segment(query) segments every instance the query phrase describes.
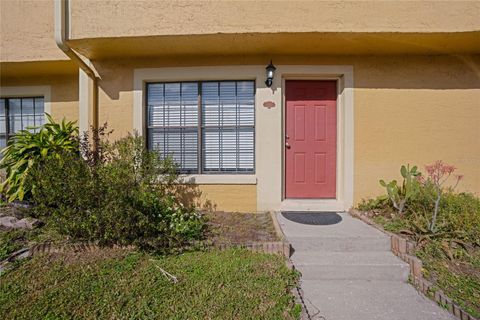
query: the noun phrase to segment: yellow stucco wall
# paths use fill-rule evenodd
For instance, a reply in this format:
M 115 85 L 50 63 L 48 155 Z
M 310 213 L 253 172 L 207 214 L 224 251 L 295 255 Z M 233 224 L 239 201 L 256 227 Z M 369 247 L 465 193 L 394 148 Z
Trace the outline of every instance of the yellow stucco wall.
M 0 62 L 34 61 L 57 60 L 68 60 L 68 58 L 56 45 L 54 38 L 54 0 L 2 0 L 0 3 Z
M 278 56 L 273 59 L 276 64 L 296 64 L 353 65 L 354 77 L 355 138 L 354 161 L 354 197 L 355 203 L 365 197 L 374 196 L 384 192 L 378 184 L 379 179 L 399 178 L 400 165 L 406 163 L 416 164 L 421 167 L 438 159 L 454 164 L 465 177 L 459 188 L 480 194 L 480 56 L 472 56 L 350 56 L 346 57 L 312 56 Z M 113 137 L 117 138 L 132 130 L 133 69 L 149 67 L 248 64 L 262 64 L 266 61 L 265 57 L 189 57 L 165 58 L 160 60 L 136 59 L 112 61 L 96 61 L 96 66 L 102 76 L 100 83 L 100 123 L 107 121 L 115 131 Z M 244 198 L 241 203 L 249 208 L 255 207 L 255 197 L 229 197 L 222 187 L 204 186 L 206 195 L 216 202 L 221 210 L 231 210 L 225 207 L 230 201 L 235 208 L 238 199 Z M 234 193 L 238 191 L 238 186 L 229 186 Z M 243 187 L 253 192 L 254 186 Z
M 423 165 L 440 159 L 458 166 L 458 172 L 465 175 L 459 189 L 480 193 L 480 55 L 472 56 L 350 56 L 346 57 L 318 56 L 273 56 L 275 64 L 297 64 L 352 65 L 354 72 L 355 143 L 354 158 L 354 197 L 355 203 L 365 197 L 374 196 L 384 192 L 378 184 L 380 178 L 388 179 L 399 178 L 399 166 L 405 163 Z M 99 100 L 100 108 L 100 123 L 107 122 L 114 131 L 112 138 L 117 139 L 133 129 L 133 69 L 138 68 L 174 66 L 264 64 L 266 57 L 244 57 L 202 57 L 190 58 L 184 57 L 153 59 L 135 59 L 112 61 L 99 61 L 94 62 L 101 75 Z M 50 85 L 52 96 L 52 114 L 58 119 L 64 116 L 70 119 L 78 119 L 78 76 L 66 76 L 61 78 L 33 78 L 7 79 L 1 83 L 9 86 Z M 201 185 L 202 200 L 209 199 L 218 210 L 233 211 L 253 211 L 257 208 L 256 185 Z
M 465 177 L 459 188 L 480 194 L 480 24 L 480 1 L 420 2 L 388 1 L 286 1 L 282 2 L 256 1 L 255 5 L 244 1 L 120 1 L 72 0 L 72 24 L 70 45 L 90 58 L 101 76 L 99 95 L 99 123 L 107 122 L 114 131 L 111 138 L 116 139 L 133 130 L 133 76 L 135 68 L 145 68 L 229 65 L 266 65 L 271 58 L 278 65 L 340 65 L 353 66 L 354 89 L 354 201 L 383 193 L 377 180 L 399 178 L 399 165 L 406 163 L 424 165 L 438 159 L 454 164 Z M 57 48 L 54 39 L 54 0 L 0 1 L 0 86 L 51 86 L 51 112 L 57 120 L 64 118 L 77 120 L 79 116 L 78 67 Z M 255 211 L 262 191 L 258 185 L 198 185 L 201 203 L 209 199 L 217 210 L 234 211 Z M 274 127 L 274 152 L 264 151 L 277 157 L 274 167 L 269 163 L 257 164 L 256 168 L 280 167 L 281 155 L 276 155 L 281 142 L 279 125 Z M 476 52 L 477 55 L 447 55 L 461 52 Z
M 1 82 L 0 91 L 2 86 L 9 87 L 22 86 L 20 87 L 37 86 L 50 86 L 51 102 L 51 113 L 54 119 L 58 121 L 63 119 L 64 117 L 69 120 L 78 121 L 79 114 L 78 109 L 79 104 L 78 87 L 78 75 L 72 75 L 74 76 L 52 77 L 39 77 L 27 78 L 23 77 L 19 78 L 3 78 Z M 25 92 L 29 92 L 27 88 Z
M 228 184 L 226 185 L 198 185 L 198 189 L 200 192 L 199 202 L 201 207 L 211 208 L 218 211 L 237 212 L 257 212 L 257 202 L 256 185 L 236 185 Z
M 400 179 L 399 165 L 409 163 L 419 165 L 420 169 L 436 160 L 443 160 L 458 167 L 458 173 L 464 174 L 465 178 L 460 184 L 459 189 L 480 193 L 480 60 L 478 55 L 473 60 L 456 57 L 413 57 L 393 59 L 384 58 L 380 60 L 372 58 L 363 60 L 362 64 L 355 71 L 355 198 L 356 202 L 364 197 L 376 195 L 384 190 L 378 185 L 378 178 Z
M 475 1 L 306 1 L 212 1 L 164 1 L 160 0 L 136 1 L 116 1 L 72 0 L 72 39 L 81 39 L 103 37 L 118 37 L 232 33 L 318 32 L 454 32 L 480 30 L 480 3 Z
M 71 28 L 69 33 L 70 43 L 75 49 L 93 59 L 105 57 L 174 54 L 259 54 L 295 54 L 312 53 L 333 54 L 422 53 L 478 52 L 480 39 L 480 2 L 474 1 L 257 1 L 253 4 L 249 1 L 175 1 L 150 0 L 128 1 L 71 0 Z M 56 46 L 54 38 L 54 0 L 2 0 L 0 4 L 0 62 L 51 61 L 67 61 L 68 57 Z

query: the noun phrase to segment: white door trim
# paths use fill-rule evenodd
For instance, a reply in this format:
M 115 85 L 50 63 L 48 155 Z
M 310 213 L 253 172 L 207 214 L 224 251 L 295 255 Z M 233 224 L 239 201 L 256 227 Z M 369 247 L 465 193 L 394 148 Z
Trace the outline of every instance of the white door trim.
M 282 140 L 285 141 L 286 104 L 285 96 L 286 80 L 336 80 L 337 84 L 337 146 L 336 150 L 337 154 L 336 177 L 336 199 L 285 199 L 285 153 L 282 154 L 282 201 L 279 209 L 286 211 L 344 211 L 353 206 L 353 179 L 354 151 L 353 147 L 354 143 L 353 90 L 353 67 L 349 66 L 297 66 L 285 66 L 286 68 L 281 68 L 282 84 L 283 91 L 282 96 L 282 123 L 283 127 L 282 132 Z

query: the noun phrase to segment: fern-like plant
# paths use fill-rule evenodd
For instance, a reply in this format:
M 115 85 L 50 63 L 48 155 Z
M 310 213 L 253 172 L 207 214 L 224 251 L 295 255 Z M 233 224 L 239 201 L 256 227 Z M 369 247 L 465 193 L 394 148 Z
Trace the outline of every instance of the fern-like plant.
M 68 152 L 78 152 L 79 148 L 78 139 L 78 128 L 74 122 L 63 119 L 61 123 L 56 123 L 49 114 L 46 114 L 47 119 L 47 123 L 40 127 L 29 127 L 16 133 L 9 142 L 7 147 L 2 150 L 3 157 L 0 161 L 0 169 L 5 169 L 6 173 L 6 179 L 0 185 L 0 193 L 10 202 L 17 200 L 24 200 L 29 196 L 31 186 L 27 186 L 25 183 L 30 169 L 40 161 L 49 157 L 58 157 L 61 153 Z M 39 129 L 34 133 L 33 129 Z

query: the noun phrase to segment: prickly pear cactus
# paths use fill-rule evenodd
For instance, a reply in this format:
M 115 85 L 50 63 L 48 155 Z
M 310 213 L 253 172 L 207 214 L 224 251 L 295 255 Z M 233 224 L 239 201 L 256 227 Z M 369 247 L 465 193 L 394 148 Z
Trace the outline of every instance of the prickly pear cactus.
M 418 182 L 415 177 L 416 177 L 422 174 L 417 170 L 417 166 L 413 166 L 410 170 L 410 165 L 402 165 L 400 171 L 403 181 L 401 186 L 398 186 L 397 181 L 393 180 L 387 183 L 383 180 L 379 181 L 380 185 L 386 188 L 387 194 L 394 207 L 398 210 L 400 215 L 403 214 L 404 209 L 407 202 L 418 194 L 420 186 Z

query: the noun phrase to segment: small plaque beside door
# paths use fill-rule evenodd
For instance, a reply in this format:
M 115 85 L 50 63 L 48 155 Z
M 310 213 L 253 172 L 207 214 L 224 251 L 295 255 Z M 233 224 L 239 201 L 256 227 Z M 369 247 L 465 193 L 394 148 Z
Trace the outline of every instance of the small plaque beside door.
M 271 101 L 265 101 L 263 104 L 264 107 L 268 109 L 270 109 L 276 107 L 276 106 L 275 102 Z

